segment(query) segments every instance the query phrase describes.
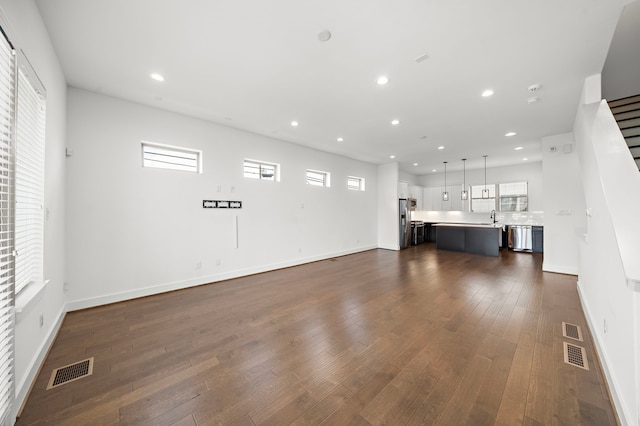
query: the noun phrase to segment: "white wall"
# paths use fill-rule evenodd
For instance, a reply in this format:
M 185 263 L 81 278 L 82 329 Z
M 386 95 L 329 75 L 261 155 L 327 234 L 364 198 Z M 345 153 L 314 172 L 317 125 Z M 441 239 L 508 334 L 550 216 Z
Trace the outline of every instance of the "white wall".
M 640 37 L 640 1 L 635 1 L 625 6 L 618 23 L 602 71 L 602 96 L 609 101 L 640 94 L 640 55 L 638 49 L 638 41 Z
M 68 94 L 68 144 L 75 154 L 67 160 L 67 218 L 69 225 L 67 243 L 67 275 L 69 308 L 75 309 L 301 263 L 377 247 L 377 168 L 373 165 L 164 111 L 81 90 L 70 88 Z M 142 140 L 203 150 L 204 174 L 141 168 L 141 144 Z M 246 157 L 281 164 L 281 183 L 243 178 L 243 161 Z M 331 172 L 331 188 L 312 187 L 305 183 L 306 168 Z M 202 209 L 203 199 L 243 201 L 243 208 L 238 210 Z M 366 192 L 346 190 L 347 175 L 365 177 Z M 236 219 L 239 225 L 239 245 L 236 249 Z
M 65 275 L 65 156 L 64 152 L 65 132 L 65 107 L 66 83 L 47 33 L 34 2 L 30 0 L 0 0 L 0 11 L 6 20 L 3 24 L 16 47 L 23 50 L 47 90 L 46 144 L 45 159 L 45 207 L 48 212 L 44 230 L 44 278 L 50 282 L 36 298 L 32 299 L 23 311 L 16 316 L 15 345 L 16 400 L 14 412 L 19 408 L 56 333 L 64 312 L 63 284 Z M 40 313 L 44 318 L 44 325 L 40 328 L 39 321 Z
M 629 195 L 640 189 L 640 177 L 620 132 L 607 105 L 599 102 L 600 96 L 593 96 L 599 89 L 599 75 L 586 79 L 583 100 L 586 104 L 579 106 L 574 129 L 574 134 L 579 156 L 588 217 L 584 239 L 580 242 L 579 275 L 578 288 L 582 303 L 617 410 L 623 424 L 640 424 L 640 314 L 640 225 L 636 219 L 640 208 L 640 198 Z
M 544 198 L 542 172 L 542 162 L 523 162 L 522 164 L 513 166 L 495 167 L 488 167 L 486 174 L 487 183 L 490 184 L 523 181 L 528 181 L 529 201 L 529 211 L 542 211 L 544 207 Z M 420 176 L 419 180 L 419 184 L 425 187 L 440 187 L 444 185 L 444 173 L 434 173 Z M 466 183 L 468 186 L 473 185 L 481 185 L 485 183 L 484 173 L 484 169 L 478 169 L 466 170 Z M 447 172 L 447 186 L 460 185 L 463 183 L 463 171 L 457 172 Z
M 543 270 L 547 271 L 578 275 L 578 245 L 586 227 L 585 204 L 579 160 L 572 133 L 568 133 L 544 138 L 542 142 L 543 152 L 543 177 L 545 224 L 544 255 Z
M 378 181 L 379 185 L 378 194 L 378 222 L 377 226 L 378 234 L 378 247 L 386 249 L 399 250 L 399 215 L 398 186 L 399 172 L 397 163 L 378 165 Z

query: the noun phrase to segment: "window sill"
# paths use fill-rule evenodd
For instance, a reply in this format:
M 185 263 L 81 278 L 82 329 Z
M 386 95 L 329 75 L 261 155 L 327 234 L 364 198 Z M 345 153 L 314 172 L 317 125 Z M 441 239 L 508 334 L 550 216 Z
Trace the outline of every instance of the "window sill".
M 50 280 L 46 280 L 41 283 L 32 283 L 25 287 L 15 298 L 15 316 L 16 324 L 20 322 L 23 317 L 28 313 L 29 308 L 33 306 L 36 302 L 42 298 L 44 289 Z

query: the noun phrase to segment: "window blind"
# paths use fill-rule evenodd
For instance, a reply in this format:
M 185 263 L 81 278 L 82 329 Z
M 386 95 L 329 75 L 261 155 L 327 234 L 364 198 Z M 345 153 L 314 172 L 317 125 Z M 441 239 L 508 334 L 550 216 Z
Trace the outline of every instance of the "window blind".
M 44 165 L 45 119 L 46 115 L 43 89 L 39 87 L 37 78 L 25 60 L 21 62 L 18 71 L 17 111 L 16 122 L 16 168 L 15 175 L 16 183 L 15 196 L 16 200 L 15 221 L 15 243 L 17 254 L 15 262 L 15 294 L 31 283 L 43 283 L 43 275 L 44 189 Z
M 12 45 L 6 40 L 3 30 L 0 39 L 0 425 L 13 424 L 10 418 L 14 397 L 14 317 L 13 313 L 14 305 L 14 242 L 13 213 L 14 209 L 13 188 L 13 178 L 14 156 L 12 140 L 15 106 L 15 55 Z

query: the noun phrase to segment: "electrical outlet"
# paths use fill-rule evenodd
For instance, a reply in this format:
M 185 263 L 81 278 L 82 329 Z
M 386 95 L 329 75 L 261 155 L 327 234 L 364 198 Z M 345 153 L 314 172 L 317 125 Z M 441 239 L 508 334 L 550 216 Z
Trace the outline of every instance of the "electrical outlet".
M 201 269 L 202 267 L 202 262 L 200 261 L 196 263 L 196 269 Z
M 69 284 L 65 282 L 64 284 L 63 282 L 63 291 L 64 293 L 68 293 L 69 291 Z
M 216 262 L 216 266 L 220 266 L 221 264 L 221 259 L 217 259 Z
M 603 329 L 605 334 L 607 334 L 608 330 L 608 327 L 607 320 L 605 317 L 604 322 Z
M 44 323 L 44 318 L 43 313 L 40 313 L 39 320 L 39 326 L 42 327 L 43 327 Z
M 298 253 L 302 253 L 302 248 L 298 248 Z

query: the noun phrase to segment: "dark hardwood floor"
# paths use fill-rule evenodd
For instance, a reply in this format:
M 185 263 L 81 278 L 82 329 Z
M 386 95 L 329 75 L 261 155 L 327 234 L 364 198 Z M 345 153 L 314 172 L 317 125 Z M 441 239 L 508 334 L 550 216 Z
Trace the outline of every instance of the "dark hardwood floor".
M 532 425 L 615 425 L 615 418 L 576 291 L 576 277 L 541 272 L 542 255 L 501 251 L 499 258 L 436 250 L 434 244 L 426 244 L 399 252 L 375 250 L 301 266 L 110 305 L 68 314 L 17 425 L 45 424 L 74 425 L 140 424 L 144 425 L 287 424 L 365 425 L 369 424 Z M 567 365 L 563 360 L 562 320 L 581 326 L 586 340 L 575 344 L 586 347 L 590 371 Z M 94 356 L 94 374 L 51 390 L 45 390 L 52 369 Z

